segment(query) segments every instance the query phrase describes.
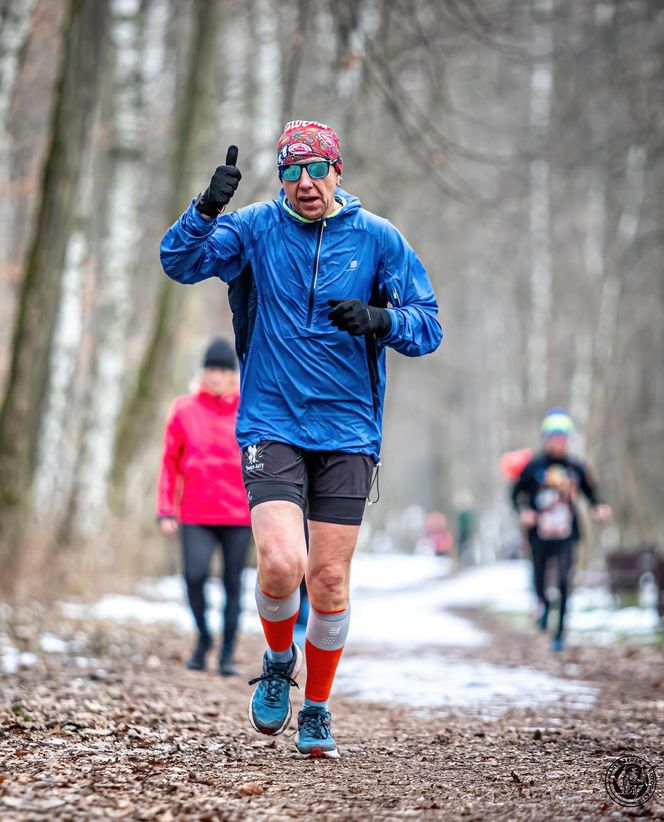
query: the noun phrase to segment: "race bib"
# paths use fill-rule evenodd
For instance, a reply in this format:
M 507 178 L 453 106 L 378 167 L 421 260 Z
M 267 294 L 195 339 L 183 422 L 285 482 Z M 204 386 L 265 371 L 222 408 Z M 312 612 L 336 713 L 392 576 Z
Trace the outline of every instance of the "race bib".
M 565 502 L 558 502 L 546 510 L 541 511 L 538 517 L 537 528 L 538 537 L 543 540 L 562 539 L 570 538 L 572 531 L 572 511 L 570 505 Z

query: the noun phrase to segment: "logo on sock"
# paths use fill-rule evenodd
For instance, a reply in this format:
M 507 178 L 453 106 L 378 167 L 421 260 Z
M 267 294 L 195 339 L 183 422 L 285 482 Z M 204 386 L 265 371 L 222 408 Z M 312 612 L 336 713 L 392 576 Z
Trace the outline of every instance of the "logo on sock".
M 323 645 L 333 645 L 337 643 L 337 638 L 341 632 L 341 625 L 327 628 L 324 636 L 321 637 L 321 641 Z

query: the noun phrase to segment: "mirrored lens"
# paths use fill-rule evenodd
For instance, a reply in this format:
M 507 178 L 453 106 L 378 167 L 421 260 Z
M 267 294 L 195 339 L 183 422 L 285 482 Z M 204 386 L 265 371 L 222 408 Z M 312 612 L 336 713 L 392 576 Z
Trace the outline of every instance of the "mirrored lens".
M 302 165 L 294 164 L 281 167 L 281 171 L 282 179 L 292 183 L 299 180 L 302 172 L 302 168 L 306 168 L 311 179 L 322 179 L 326 177 L 329 171 L 330 163 L 327 161 L 315 161 Z
M 316 161 L 306 165 L 309 176 L 313 179 L 321 179 L 327 176 L 329 169 L 329 163 L 322 161 Z
M 285 180 L 291 182 L 299 180 L 301 175 L 301 166 L 294 164 L 286 166 L 281 168 L 282 178 Z

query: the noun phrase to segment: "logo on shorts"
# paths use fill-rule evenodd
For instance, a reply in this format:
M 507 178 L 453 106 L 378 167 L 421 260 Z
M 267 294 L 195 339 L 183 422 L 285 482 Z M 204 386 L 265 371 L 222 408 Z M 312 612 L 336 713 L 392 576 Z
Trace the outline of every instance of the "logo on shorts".
M 249 445 L 245 452 L 246 461 L 245 462 L 245 469 L 249 471 L 263 470 L 265 463 L 257 461 L 262 457 L 264 446 L 256 445 Z
M 643 758 L 636 756 L 622 756 L 614 761 L 607 770 L 605 780 L 607 792 L 614 801 L 623 806 L 636 806 L 645 804 L 653 795 L 657 784 L 654 768 Z

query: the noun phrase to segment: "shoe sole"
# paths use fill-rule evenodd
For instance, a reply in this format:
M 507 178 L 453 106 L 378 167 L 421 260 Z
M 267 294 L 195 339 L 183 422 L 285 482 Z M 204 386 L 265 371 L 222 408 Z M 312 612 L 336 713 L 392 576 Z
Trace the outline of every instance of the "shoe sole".
M 339 759 L 340 755 L 337 749 L 327 751 L 319 748 L 313 748 L 310 752 L 304 753 L 297 751 L 297 756 L 302 759 L 317 758 Z
M 265 735 L 278 735 L 284 732 L 290 721 L 292 716 L 292 708 L 289 697 L 288 713 L 283 723 L 278 729 L 262 728 L 256 725 L 252 713 L 253 694 L 248 709 L 248 715 L 250 724 L 256 731 Z M 291 678 L 295 679 L 299 673 L 303 660 L 303 655 L 299 646 L 295 643 L 296 655 L 296 659 Z

